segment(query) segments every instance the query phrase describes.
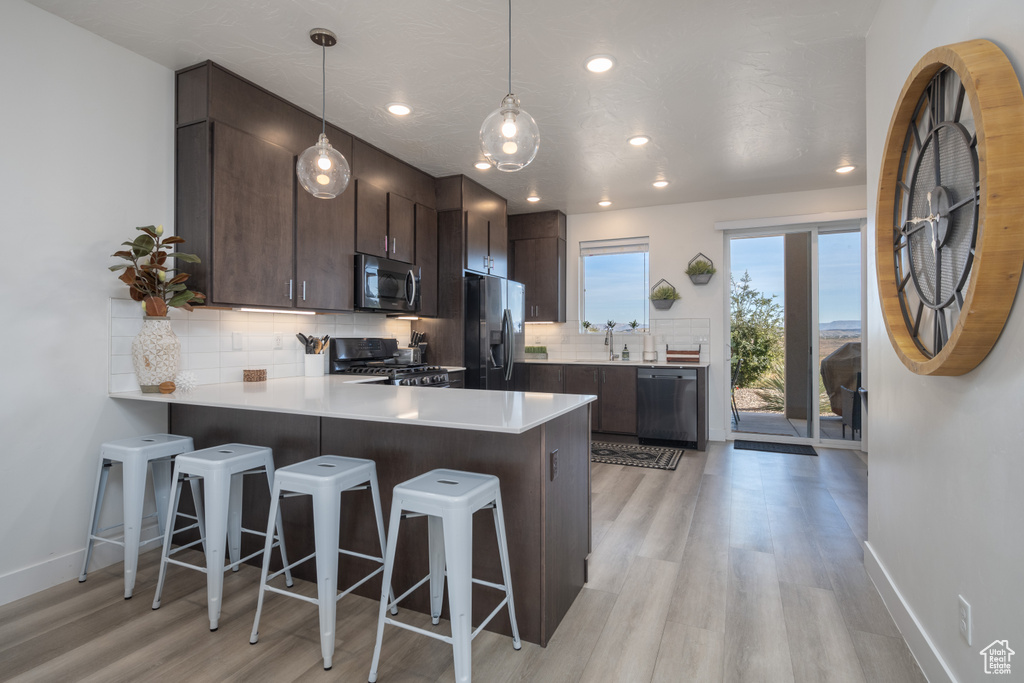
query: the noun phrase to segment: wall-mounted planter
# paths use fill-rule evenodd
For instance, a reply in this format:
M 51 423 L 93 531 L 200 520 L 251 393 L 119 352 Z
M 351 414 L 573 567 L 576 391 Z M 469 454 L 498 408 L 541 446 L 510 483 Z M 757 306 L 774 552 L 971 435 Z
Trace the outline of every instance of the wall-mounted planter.
M 688 266 L 685 272 L 690 278 L 692 283 L 696 285 L 705 285 L 710 281 L 716 270 L 711 259 L 700 252 L 688 262 Z
M 680 297 L 675 287 L 665 279 L 661 279 L 658 283 L 651 287 L 651 292 L 650 299 L 655 309 L 660 310 L 666 310 L 671 308 L 672 306 Z

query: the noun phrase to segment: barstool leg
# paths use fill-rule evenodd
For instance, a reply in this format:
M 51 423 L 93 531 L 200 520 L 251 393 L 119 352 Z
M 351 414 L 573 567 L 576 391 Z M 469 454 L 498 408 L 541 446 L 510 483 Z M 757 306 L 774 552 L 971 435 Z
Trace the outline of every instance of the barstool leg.
M 391 585 L 397 545 L 397 541 L 401 516 L 401 508 L 393 502 L 388 529 L 387 545 L 384 557 L 384 569 L 381 587 L 381 601 L 378 618 L 376 639 L 370 672 L 368 678 L 369 683 L 374 683 L 377 679 L 377 673 L 382 646 L 382 641 L 388 602 L 390 593 L 389 589 Z
M 219 625 L 223 589 L 228 513 L 228 501 L 232 484 L 231 475 L 221 471 L 213 471 L 204 476 L 204 498 L 206 518 L 206 554 L 208 605 L 208 612 L 211 631 L 216 631 Z
M 282 561 L 282 565 L 285 569 L 286 586 L 293 587 L 293 581 L 287 558 L 283 524 L 279 506 L 276 517 L 276 525 L 279 548 Z M 267 462 L 265 464 L 265 470 L 268 481 L 268 486 L 269 490 L 273 491 L 275 487 L 272 456 L 268 456 Z M 270 545 L 267 552 L 270 553 Z
M 376 473 L 374 468 L 374 472 L 369 482 L 371 489 L 372 501 L 378 532 L 380 546 L 383 559 L 386 545 L 386 539 L 383 522 L 381 501 Z M 389 584 L 389 601 L 393 603 L 395 598 L 393 589 Z M 398 608 L 396 603 L 391 609 L 391 613 L 394 615 L 398 613 Z
M 201 477 L 194 476 L 189 478 L 194 508 L 196 515 L 201 541 L 201 545 L 205 555 L 206 549 L 206 539 L 205 512 L 203 502 L 203 494 L 201 486 Z M 180 500 L 180 482 L 178 482 L 178 487 L 176 493 L 177 498 L 174 503 L 174 510 L 177 511 Z M 169 522 L 172 527 L 175 523 L 175 519 L 169 516 Z
M 178 466 L 175 464 L 172 476 L 174 484 L 174 493 L 169 502 L 166 518 L 167 522 L 164 535 L 158 579 L 152 609 L 159 609 L 161 602 L 162 590 L 166 575 L 168 557 L 170 549 L 180 497 L 182 481 Z M 199 498 L 195 493 L 198 485 L 193 481 L 193 493 L 197 501 L 196 506 L 198 512 L 199 506 Z
M 320 625 L 321 648 L 325 670 L 331 669 L 335 644 L 336 610 L 337 602 L 337 579 L 339 563 L 338 551 L 340 528 L 340 493 L 327 494 L 315 493 L 313 499 L 315 549 Z
M 155 504 L 158 522 L 159 534 L 163 535 L 167 524 L 166 515 L 170 493 L 173 461 L 170 457 L 151 461 L 151 465 Z
M 227 523 L 228 553 L 232 564 L 237 563 L 241 556 L 241 544 L 243 480 L 243 474 L 236 474 L 231 476 L 230 489 L 228 500 Z M 234 573 L 240 570 L 237 565 L 231 568 Z
M 472 649 L 472 515 L 466 511 L 445 512 L 443 519 L 446 562 L 447 566 L 449 603 L 454 661 L 455 677 L 457 683 L 471 683 Z
M 263 604 L 271 554 L 274 536 L 273 536 L 281 493 L 279 488 L 275 487 L 272 491 L 271 498 L 271 505 L 266 532 L 260 585 L 256 613 L 250 639 L 250 644 L 256 644 L 258 640 L 258 628 Z
M 503 578 L 508 600 L 507 605 L 513 636 L 513 646 L 515 650 L 520 650 L 522 646 L 518 630 L 515 612 L 509 559 L 501 498 L 499 492 L 496 497 L 493 513 Z
M 127 458 L 122 464 L 123 479 L 122 484 L 123 501 L 124 555 L 124 598 L 131 599 L 134 588 L 138 563 L 139 545 L 141 531 L 143 507 L 146 486 L 147 464 L 135 458 Z
M 99 463 L 94 491 L 95 495 L 93 509 L 88 534 L 84 560 L 79 582 L 86 582 L 88 566 L 90 561 L 94 543 L 93 536 L 97 533 L 100 513 L 104 497 L 108 473 L 110 465 L 109 461 L 101 457 Z
M 445 538 L 443 521 L 439 516 L 428 515 L 428 539 L 430 602 L 430 608 L 431 620 L 434 625 L 438 624 L 443 606 L 445 575 Z

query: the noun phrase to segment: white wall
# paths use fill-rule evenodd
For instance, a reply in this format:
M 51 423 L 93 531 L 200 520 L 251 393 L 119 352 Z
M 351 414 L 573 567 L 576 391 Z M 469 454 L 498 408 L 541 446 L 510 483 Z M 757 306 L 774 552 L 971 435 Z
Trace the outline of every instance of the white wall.
M 173 225 L 173 76 L 172 72 L 19 0 L 0 2 L 0 64 L 4 64 L 0 129 L 4 132 L 0 160 L 0 227 L 6 252 L 2 269 L 4 334 L 0 338 L 0 531 L 0 604 L 77 575 L 84 542 L 99 443 L 108 439 L 166 429 L 165 407 L 117 403 L 107 397 L 109 297 L 124 295 L 107 267 L 118 244 L 133 235 L 135 226 L 157 223 Z
M 932 681 L 945 679 L 941 661 L 960 680 L 984 679 L 980 650 L 994 640 L 1008 638 L 1010 647 L 1024 654 L 1024 453 L 1024 423 L 1019 417 L 1024 376 L 1024 311 L 1020 294 L 998 344 L 979 367 L 962 377 L 918 377 L 903 367 L 891 347 L 882 322 L 872 261 L 869 277 L 868 325 L 870 381 L 868 418 L 871 437 L 869 492 L 869 571 L 874 560 L 881 564 L 872 573 L 919 661 Z M 887 128 L 902 85 L 914 65 L 930 48 L 974 38 L 989 38 L 1009 55 L 1019 76 L 1024 75 L 1024 4 L 1017 0 L 883 0 L 867 40 L 868 209 L 869 233 L 873 231 L 878 171 Z M 974 645 L 969 647 L 958 635 L 957 595 L 962 593 L 973 607 Z M 1018 654 L 1012 665 L 1019 679 L 1024 671 L 1024 655 Z M 901 605 L 892 588 L 903 595 Z M 874 251 L 873 234 L 868 251 Z
M 633 209 L 616 210 L 568 216 L 567 223 L 567 318 L 579 320 L 579 242 L 583 241 L 646 235 L 650 237 L 650 280 L 652 284 L 663 278 L 673 283 L 683 297 L 668 311 L 650 310 L 651 321 L 685 318 L 710 319 L 709 386 L 709 435 L 712 440 L 725 440 L 729 411 L 726 403 L 728 375 L 725 365 L 728 354 L 728 319 L 725 309 L 725 292 L 730 283 L 724 260 L 725 233 L 714 228 L 715 221 L 767 218 L 865 209 L 865 187 L 858 187 L 780 194 Z M 706 286 L 694 286 L 684 272 L 689 260 L 700 251 L 712 259 L 719 271 Z

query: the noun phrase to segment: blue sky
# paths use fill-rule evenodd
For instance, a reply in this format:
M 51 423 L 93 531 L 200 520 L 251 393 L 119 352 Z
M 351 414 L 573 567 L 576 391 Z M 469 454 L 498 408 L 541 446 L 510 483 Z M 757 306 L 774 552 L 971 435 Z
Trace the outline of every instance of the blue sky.
M 819 234 L 819 322 L 824 323 L 840 320 L 860 320 L 861 313 L 860 264 L 860 234 L 856 232 Z M 738 281 L 745 270 L 750 273 L 752 287 L 768 294 L 776 294 L 779 302 L 783 302 L 784 287 L 783 270 L 783 236 L 733 239 L 730 244 L 732 275 Z
M 594 325 L 602 328 L 610 318 L 621 326 L 635 319 L 642 325 L 646 325 L 648 308 L 647 253 L 626 253 L 609 255 L 589 256 L 585 258 L 585 318 Z

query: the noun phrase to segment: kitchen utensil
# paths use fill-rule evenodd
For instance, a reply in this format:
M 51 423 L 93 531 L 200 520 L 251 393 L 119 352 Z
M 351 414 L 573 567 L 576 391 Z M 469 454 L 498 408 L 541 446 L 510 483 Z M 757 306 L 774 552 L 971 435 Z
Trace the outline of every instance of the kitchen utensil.
M 297 333 L 296 337 L 304 347 L 306 353 L 309 353 L 310 344 L 309 340 L 305 335 L 301 333 Z

